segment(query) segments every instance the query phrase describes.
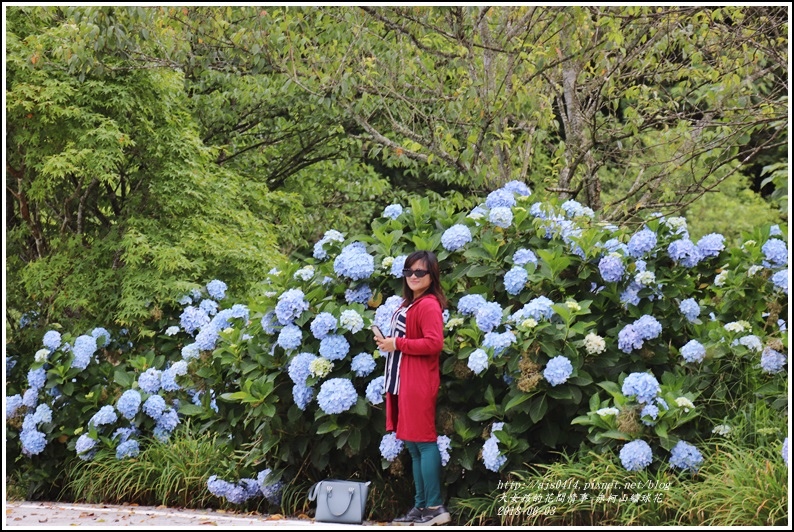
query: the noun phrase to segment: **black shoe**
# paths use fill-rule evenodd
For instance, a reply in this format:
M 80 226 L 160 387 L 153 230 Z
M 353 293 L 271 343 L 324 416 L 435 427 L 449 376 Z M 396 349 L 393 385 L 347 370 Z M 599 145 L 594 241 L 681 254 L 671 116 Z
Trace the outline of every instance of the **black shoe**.
M 414 522 L 417 525 L 429 526 L 436 525 L 441 525 L 449 523 L 451 520 L 450 512 L 442 505 L 434 509 L 428 508 L 422 510 L 422 518 Z
M 400 525 L 411 525 L 423 518 L 423 511 L 413 506 L 405 515 L 395 518 L 392 523 Z

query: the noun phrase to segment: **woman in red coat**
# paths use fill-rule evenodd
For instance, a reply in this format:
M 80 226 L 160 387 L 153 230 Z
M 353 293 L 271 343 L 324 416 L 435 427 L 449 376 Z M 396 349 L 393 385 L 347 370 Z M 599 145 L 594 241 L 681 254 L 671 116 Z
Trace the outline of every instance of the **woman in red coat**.
M 406 258 L 403 273 L 403 302 L 392 318 L 391 336 L 376 340 L 380 350 L 388 352 L 385 375 L 386 431 L 396 431 L 396 437 L 404 442 L 412 458 L 412 470 L 415 486 L 415 505 L 408 513 L 395 519 L 395 523 L 406 524 L 431 525 L 448 523 L 452 518 L 443 504 L 441 492 L 441 459 L 438 447 L 435 417 L 440 378 L 439 358 L 444 342 L 442 313 L 447 303 L 440 283 L 438 262 L 434 253 L 427 251 L 416 251 Z

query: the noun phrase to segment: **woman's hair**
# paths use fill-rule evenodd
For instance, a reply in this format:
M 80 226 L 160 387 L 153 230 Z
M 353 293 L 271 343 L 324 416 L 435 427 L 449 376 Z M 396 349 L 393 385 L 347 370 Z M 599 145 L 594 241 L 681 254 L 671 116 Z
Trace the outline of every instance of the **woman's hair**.
M 410 268 L 415 263 L 421 260 L 424 260 L 432 282 L 424 294 L 434 294 L 441 305 L 442 310 L 447 308 L 447 300 L 440 282 L 439 264 L 436 256 L 433 252 L 421 250 L 413 252 L 405 259 L 404 268 Z M 403 276 L 403 288 L 404 306 L 410 305 L 414 299 L 413 293 L 408 284 L 407 279 Z

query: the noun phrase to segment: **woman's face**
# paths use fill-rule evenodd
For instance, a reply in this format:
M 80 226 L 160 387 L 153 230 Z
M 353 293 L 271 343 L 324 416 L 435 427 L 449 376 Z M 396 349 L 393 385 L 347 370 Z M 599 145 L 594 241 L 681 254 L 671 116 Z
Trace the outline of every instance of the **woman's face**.
M 426 262 L 421 259 L 416 261 L 410 266 L 405 267 L 415 271 L 418 270 L 422 270 L 428 273 L 422 277 L 418 277 L 414 274 L 406 278 L 409 287 L 412 291 L 415 299 L 422 294 L 428 289 L 432 282 Z

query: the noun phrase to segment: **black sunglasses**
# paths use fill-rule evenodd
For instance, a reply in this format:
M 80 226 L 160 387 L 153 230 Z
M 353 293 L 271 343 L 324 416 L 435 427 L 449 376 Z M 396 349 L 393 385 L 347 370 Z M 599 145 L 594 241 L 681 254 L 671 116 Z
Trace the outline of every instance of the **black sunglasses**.
M 428 274 L 430 272 L 427 270 L 418 269 L 416 270 L 412 270 L 407 268 L 402 270 L 403 274 L 405 278 L 409 278 L 411 275 L 415 275 L 418 278 L 422 278 Z

